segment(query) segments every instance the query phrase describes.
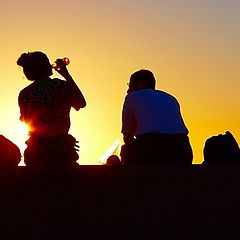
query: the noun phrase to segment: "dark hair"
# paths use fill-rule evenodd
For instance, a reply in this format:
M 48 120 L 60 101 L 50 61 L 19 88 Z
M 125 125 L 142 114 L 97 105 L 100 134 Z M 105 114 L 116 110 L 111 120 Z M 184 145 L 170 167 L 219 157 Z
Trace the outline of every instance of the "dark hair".
M 146 88 L 150 88 L 155 89 L 156 81 L 154 75 L 150 70 L 142 69 L 132 74 L 130 78 L 130 84 L 135 85 L 137 85 L 140 81 L 145 87 Z
M 24 73 L 29 80 L 36 80 L 42 77 L 51 76 L 52 74 L 52 67 L 46 54 L 43 53 L 39 51 L 34 51 L 36 52 L 32 52 L 24 53 L 22 54 L 17 61 L 17 64 L 23 68 Z

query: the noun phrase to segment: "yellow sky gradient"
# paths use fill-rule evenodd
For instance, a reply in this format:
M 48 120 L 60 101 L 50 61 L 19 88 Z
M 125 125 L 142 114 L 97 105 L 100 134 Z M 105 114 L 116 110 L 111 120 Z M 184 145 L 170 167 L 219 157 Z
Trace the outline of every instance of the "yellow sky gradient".
M 240 39 L 240 2 L 233 0 L 214 0 L 210 1 L 194 0 L 172 0 L 168 1 L 150 0 L 118 1 L 114 0 L 52 1 L 16 0 L 1 3 L 1 19 L 0 28 L 1 32 L 0 85 L 0 133 L 19 145 L 23 149 L 25 145 L 20 123 L 17 99 L 19 91 L 30 83 L 24 77 L 20 68 L 16 65 L 16 61 L 22 52 L 40 50 L 46 53 L 52 62 L 59 57 L 69 57 L 71 61 L 69 68 L 70 72 L 85 96 L 87 101 L 87 107 L 77 112 L 71 111 L 72 123 L 71 132 L 80 142 L 80 164 L 98 164 L 98 159 L 109 146 L 117 139 L 122 140 L 121 133 L 121 114 L 122 104 L 126 93 L 128 80 L 131 73 L 142 68 L 150 69 L 154 72 L 158 82 L 158 88 L 173 94 L 180 102 L 182 114 L 190 133 L 190 138 L 194 152 L 194 163 L 201 163 L 203 158 L 202 151 L 205 141 L 208 137 L 230 130 L 240 143 L 239 125 L 240 121 L 239 81 Z M 55 78 L 60 76 L 54 73 Z

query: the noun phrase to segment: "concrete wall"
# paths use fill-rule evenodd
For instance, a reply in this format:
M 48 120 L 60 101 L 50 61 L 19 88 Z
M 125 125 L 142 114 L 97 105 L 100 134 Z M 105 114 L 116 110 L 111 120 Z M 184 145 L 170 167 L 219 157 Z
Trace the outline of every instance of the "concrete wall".
M 190 167 L 172 166 L 137 166 L 119 167 L 97 166 L 82 166 L 70 175 L 43 173 L 33 174 L 23 167 L 13 171 L 0 170 L 0 211 L 1 215 L 0 234 L 0 239 L 90 239 L 205 239 L 240 239 L 240 166 L 214 166 L 206 167 L 199 165 L 194 165 Z

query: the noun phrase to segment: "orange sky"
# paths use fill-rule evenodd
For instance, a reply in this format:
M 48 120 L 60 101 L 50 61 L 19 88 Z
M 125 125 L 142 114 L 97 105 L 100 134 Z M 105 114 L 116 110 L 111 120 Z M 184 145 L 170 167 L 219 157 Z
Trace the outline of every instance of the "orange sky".
M 19 112 L 17 104 L 17 97 L 20 90 L 29 84 L 16 64 L 16 60 L 22 52 L 38 50 L 44 51 L 53 62 L 55 58 L 67 56 L 71 61 L 69 70 L 86 97 L 88 107 L 78 112 L 72 111 L 72 123 L 71 132 L 80 142 L 80 164 L 98 164 L 98 159 L 109 146 L 117 139 L 122 140 L 121 133 L 121 109 L 127 87 L 128 79 L 131 73 L 141 68 L 147 68 L 154 72 L 158 81 L 158 88 L 173 94 L 180 102 L 183 116 L 190 133 L 190 138 L 194 152 L 194 162 L 199 164 L 202 160 L 202 151 L 206 138 L 230 130 L 240 143 L 239 123 L 240 118 L 239 82 L 240 30 L 240 2 L 236 0 L 172 0 L 168 1 L 146 0 L 119 1 L 115 0 L 51 1 L 44 0 L 39 2 L 34 0 L 14 1 L 9 0 L 1 4 L 1 44 L 0 73 L 1 95 L 0 106 L 1 113 L 0 122 L 0 132 L 11 140 L 18 144 L 23 149 L 25 145 L 20 129 Z

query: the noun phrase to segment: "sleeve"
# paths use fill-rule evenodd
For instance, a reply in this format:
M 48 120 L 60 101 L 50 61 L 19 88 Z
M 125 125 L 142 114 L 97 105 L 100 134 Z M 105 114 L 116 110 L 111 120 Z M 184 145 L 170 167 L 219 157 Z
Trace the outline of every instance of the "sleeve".
M 121 132 L 124 134 L 129 134 L 134 135 L 134 127 L 135 129 L 134 122 L 134 117 L 133 110 L 131 106 L 131 102 L 129 96 L 126 96 L 123 106 L 122 113 L 122 127 Z

